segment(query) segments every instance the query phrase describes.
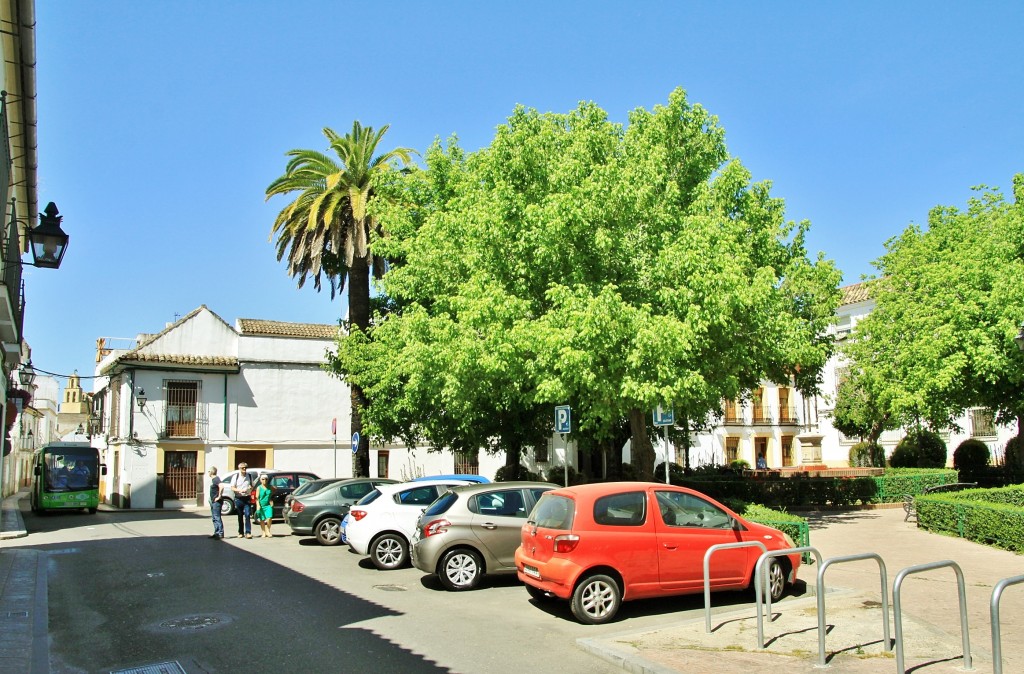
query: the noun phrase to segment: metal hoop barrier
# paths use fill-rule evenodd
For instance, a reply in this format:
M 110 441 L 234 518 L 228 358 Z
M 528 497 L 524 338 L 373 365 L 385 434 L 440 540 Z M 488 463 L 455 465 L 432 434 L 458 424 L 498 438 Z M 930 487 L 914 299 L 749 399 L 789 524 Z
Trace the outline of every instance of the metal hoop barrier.
M 710 559 L 713 553 L 719 550 L 749 547 L 759 547 L 763 553 L 767 552 L 766 546 L 759 541 L 748 541 L 743 542 L 713 545 L 706 551 L 703 562 L 704 599 L 705 613 L 705 623 L 706 633 L 711 633 L 710 582 Z
M 765 649 L 762 607 L 762 600 L 766 604 L 769 621 L 772 612 L 771 603 L 771 593 L 767 586 L 771 578 L 765 577 L 762 583 L 764 565 L 767 560 L 781 556 L 788 556 L 794 554 L 810 553 L 814 555 L 818 564 L 822 564 L 822 556 L 816 547 L 806 546 L 767 552 L 763 553 L 756 563 L 754 580 L 755 586 L 755 600 L 757 612 L 757 639 L 758 649 Z
M 889 609 L 887 571 L 883 559 L 876 553 L 864 553 L 846 556 L 830 558 L 819 565 L 816 587 L 818 622 L 819 667 L 827 667 L 825 644 L 826 631 L 824 574 L 828 567 L 834 564 L 873 559 L 879 564 L 882 604 L 883 626 L 884 651 L 892 651 L 889 629 Z
M 963 666 L 965 670 L 973 670 L 970 650 L 965 585 L 962 571 L 958 564 L 950 560 L 936 562 L 907 567 L 898 573 L 894 582 L 893 595 L 894 603 L 895 643 L 897 670 L 897 674 L 905 674 L 900 590 L 904 579 L 911 574 L 946 567 L 952 567 L 957 577 L 963 649 Z
M 995 674 L 1002 674 L 1001 635 L 999 614 L 1001 595 L 1006 587 L 1024 582 L 1024 575 L 1021 575 L 1000 580 L 996 585 L 993 590 L 990 609 L 992 640 L 993 670 Z

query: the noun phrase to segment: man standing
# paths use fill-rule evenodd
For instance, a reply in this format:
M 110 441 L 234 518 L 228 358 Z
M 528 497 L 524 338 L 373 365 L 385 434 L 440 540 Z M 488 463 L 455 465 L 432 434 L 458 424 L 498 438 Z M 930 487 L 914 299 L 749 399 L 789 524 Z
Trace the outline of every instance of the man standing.
M 217 468 L 212 466 L 208 472 L 211 479 L 209 491 L 209 501 L 211 509 L 211 513 L 214 529 L 214 533 L 209 537 L 212 539 L 223 539 L 224 535 L 220 496 L 221 492 L 221 480 L 217 474 Z
M 238 522 L 238 537 L 252 538 L 251 531 L 251 515 L 250 494 L 252 487 L 251 479 L 247 471 L 247 463 L 241 461 L 238 465 L 238 471 L 232 479 L 232 488 L 235 498 L 235 505 Z

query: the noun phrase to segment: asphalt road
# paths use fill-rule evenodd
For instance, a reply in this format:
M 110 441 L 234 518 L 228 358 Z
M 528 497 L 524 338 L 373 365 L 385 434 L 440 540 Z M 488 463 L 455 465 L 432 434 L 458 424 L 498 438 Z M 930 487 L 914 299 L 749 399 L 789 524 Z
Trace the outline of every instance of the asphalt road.
M 16 543 L 48 552 L 50 658 L 53 671 L 110 672 L 176 661 L 188 672 L 280 671 L 285 670 L 389 672 L 558 672 L 562 674 L 609 674 L 623 670 L 577 648 L 576 639 L 647 628 L 701 614 L 701 596 L 625 603 L 617 620 L 609 625 L 585 626 L 574 621 L 565 602 L 534 602 L 513 577 L 496 578 L 472 592 L 447 593 L 436 580 L 411 567 L 383 573 L 345 547 L 324 548 L 312 538 L 291 536 L 286 524 L 275 523 L 276 538 L 211 540 L 209 518 L 196 512 L 25 515 L 29 535 Z M 716 606 L 748 600 L 744 594 L 718 596 Z M 225 522 L 228 533 L 235 530 L 233 519 Z

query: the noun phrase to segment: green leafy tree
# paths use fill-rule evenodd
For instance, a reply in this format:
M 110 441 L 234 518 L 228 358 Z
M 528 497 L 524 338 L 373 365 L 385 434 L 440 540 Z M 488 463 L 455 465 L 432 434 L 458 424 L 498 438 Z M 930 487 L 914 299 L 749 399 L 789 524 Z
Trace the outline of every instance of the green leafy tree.
M 554 404 L 572 404 L 575 433 L 597 448 L 614 439 L 628 419 L 636 473 L 652 478 L 654 453 L 649 436 L 650 410 L 662 403 L 697 420 L 766 378 L 812 390 L 832 347 L 825 330 L 838 302 L 838 272 L 826 260 L 809 261 L 803 242 L 808 223 L 786 223 L 782 201 L 770 196 L 768 183 L 753 184 L 740 162 L 728 158 L 718 121 L 677 89 L 664 106 L 632 112 L 628 128 L 611 122 L 599 107 L 585 103 L 565 115 L 517 108 L 486 149 L 466 156 L 454 144 L 429 150 L 425 172 L 405 178 L 405 198 L 382 201 L 379 216 L 392 236 L 375 244 L 379 253 L 405 261 L 384 276 L 384 288 L 404 309 L 373 326 L 372 339 L 342 340 L 335 369 L 365 387 L 374 404 L 367 416 L 381 436 L 425 439 L 434 447 L 473 445 L 506 451 L 506 464 L 517 463 L 521 451 L 550 433 Z
M 297 278 L 300 289 L 310 276 L 317 290 L 321 290 L 321 277 L 327 277 L 332 296 L 348 287 L 349 331 L 363 333 L 370 327 L 370 272 L 382 276 L 384 259 L 373 257 L 371 245 L 373 238 L 382 234 L 379 226 L 367 211 L 380 175 L 391 173 L 397 165 L 409 163 L 412 150 L 400 148 L 378 154 L 380 142 L 388 129 L 387 125 L 377 131 L 356 121 L 350 133 L 341 135 L 329 128 L 322 129 L 334 156 L 319 151 L 299 149 L 289 151 L 285 173 L 270 184 L 266 191 L 267 200 L 277 195 L 287 195 L 294 199 L 279 212 L 272 227 L 271 238 L 276 236 L 277 257 L 279 261 L 287 255 L 289 275 Z M 364 393 L 358 384 L 351 384 L 351 421 L 353 433 L 362 431 L 362 410 L 367 406 Z M 361 438 L 356 457 L 355 473 L 359 476 L 369 476 L 369 437 Z
M 848 437 L 857 437 L 868 442 L 871 446 L 877 446 L 881 434 L 887 430 L 893 430 L 899 427 L 898 421 L 881 401 L 881 382 L 873 378 L 873 372 L 855 368 L 838 386 L 835 405 L 832 415 L 832 426 Z
M 864 372 L 871 383 L 871 395 L 878 408 L 904 426 L 922 419 L 934 428 L 947 428 L 967 407 L 984 406 L 993 409 L 999 422 L 1017 421 L 1019 428 L 1024 427 L 1024 356 L 1015 344 L 1024 307 L 1024 175 L 1014 177 L 1016 203 L 1007 203 L 1000 193 L 978 187 L 980 195 L 969 200 L 967 210 L 939 206 L 931 211 L 927 230 L 913 225 L 886 244 L 887 252 L 875 263 L 881 276 L 869 285 L 877 307 L 859 323 L 845 351 L 856 369 Z

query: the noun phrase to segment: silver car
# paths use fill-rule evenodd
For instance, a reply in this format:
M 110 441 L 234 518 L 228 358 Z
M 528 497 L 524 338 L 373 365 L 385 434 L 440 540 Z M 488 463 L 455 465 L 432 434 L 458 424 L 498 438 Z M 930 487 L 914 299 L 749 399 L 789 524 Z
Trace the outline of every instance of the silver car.
M 515 573 L 514 553 L 520 542 L 521 527 L 541 494 L 558 486 L 541 482 L 500 482 L 451 487 L 429 506 L 420 517 L 412 540 L 411 555 L 414 566 L 427 573 L 436 574 L 447 589 L 457 591 L 474 589 L 485 574 Z

